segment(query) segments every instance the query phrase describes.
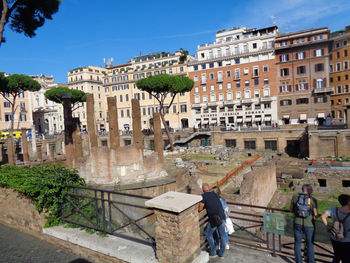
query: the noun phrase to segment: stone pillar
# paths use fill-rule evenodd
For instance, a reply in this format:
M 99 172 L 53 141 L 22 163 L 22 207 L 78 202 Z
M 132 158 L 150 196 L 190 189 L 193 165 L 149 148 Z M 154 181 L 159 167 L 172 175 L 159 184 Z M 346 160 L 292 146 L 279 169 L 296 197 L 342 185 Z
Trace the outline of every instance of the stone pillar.
M 0 163 L 3 162 L 3 144 L 0 143 Z
M 22 139 L 21 145 L 23 157 L 23 162 L 24 164 L 28 164 L 29 162 L 28 146 L 26 130 L 22 130 L 22 135 L 21 139 Z
M 56 146 L 52 145 L 49 145 L 49 156 L 51 161 L 54 161 L 55 160 L 54 155 L 54 147 Z
M 42 140 L 42 146 L 41 148 L 43 159 L 46 160 L 48 159 L 48 150 L 47 152 L 48 143 L 46 141 Z
M 14 165 L 15 163 L 15 153 L 14 142 L 12 137 L 8 137 L 7 140 L 7 151 L 8 161 L 9 165 Z
M 145 202 L 146 206 L 154 208 L 156 217 L 155 234 L 157 257 L 160 263 L 170 262 L 175 263 L 184 263 L 191 262 L 199 256 L 200 252 L 200 234 L 198 208 L 198 204 L 202 199 L 202 197 L 198 195 L 193 195 L 177 192 L 168 192 Z
M 132 124 L 133 140 L 133 144 L 139 149 L 143 152 L 143 135 L 141 129 L 141 114 L 139 102 L 137 99 L 132 99 Z
M 75 129 L 73 133 L 74 154 L 74 156 L 73 167 L 78 167 L 79 162 L 82 157 L 83 157 L 82 144 L 81 134 L 79 126 L 79 119 L 77 118 L 73 121 L 75 121 Z
M 62 141 L 62 145 L 61 146 L 62 150 L 62 154 L 66 154 L 65 145 L 64 141 Z
M 118 117 L 115 97 L 109 97 L 107 98 L 108 108 L 109 128 L 110 145 L 110 149 L 114 149 L 114 150 L 120 147 L 119 127 L 118 124 Z
M 94 101 L 93 94 L 87 94 L 86 96 L 86 100 L 87 118 L 87 129 L 89 137 L 90 145 L 90 149 L 98 146 L 96 132 L 95 120 L 95 116 Z
M 160 118 L 160 114 L 156 112 L 156 113 L 153 114 L 153 121 L 154 137 L 155 153 L 156 151 L 158 155 L 158 159 L 162 164 L 164 160 L 163 152 L 164 144 L 162 135 Z
M 37 155 L 37 159 L 41 164 L 42 162 L 42 145 L 37 145 L 37 150 L 36 148 Z
M 36 131 L 34 126 L 32 126 L 31 133 L 32 135 L 31 136 L 32 152 L 35 153 L 36 153 Z

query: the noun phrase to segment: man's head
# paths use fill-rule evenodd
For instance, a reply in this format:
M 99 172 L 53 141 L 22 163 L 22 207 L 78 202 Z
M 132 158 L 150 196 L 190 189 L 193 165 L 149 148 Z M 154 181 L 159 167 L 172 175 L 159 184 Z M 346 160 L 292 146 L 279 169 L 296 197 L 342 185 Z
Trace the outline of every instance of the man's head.
M 305 184 L 302 186 L 302 190 L 304 194 L 306 194 L 311 195 L 313 191 L 312 186 L 309 184 Z
M 209 185 L 207 183 L 203 183 L 202 188 L 203 192 L 211 191 L 210 190 Z
M 340 196 L 339 194 L 338 200 L 341 205 L 342 206 L 346 206 L 346 205 L 350 206 L 350 195 L 345 194 L 341 194 Z

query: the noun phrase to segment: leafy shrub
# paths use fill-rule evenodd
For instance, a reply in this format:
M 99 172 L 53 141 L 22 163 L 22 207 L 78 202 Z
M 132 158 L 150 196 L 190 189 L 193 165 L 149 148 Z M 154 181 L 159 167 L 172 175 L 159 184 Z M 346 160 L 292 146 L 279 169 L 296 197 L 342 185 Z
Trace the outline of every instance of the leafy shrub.
M 83 178 L 79 177 L 77 170 L 71 170 L 61 165 L 56 166 L 50 165 L 30 167 L 21 167 L 6 165 L 0 166 L 0 186 L 13 189 L 27 196 L 32 199 L 34 204 L 39 212 L 44 212 L 46 220 L 45 227 L 56 225 L 60 223 L 61 207 L 63 203 L 63 199 L 68 186 L 74 186 L 85 185 L 85 182 Z

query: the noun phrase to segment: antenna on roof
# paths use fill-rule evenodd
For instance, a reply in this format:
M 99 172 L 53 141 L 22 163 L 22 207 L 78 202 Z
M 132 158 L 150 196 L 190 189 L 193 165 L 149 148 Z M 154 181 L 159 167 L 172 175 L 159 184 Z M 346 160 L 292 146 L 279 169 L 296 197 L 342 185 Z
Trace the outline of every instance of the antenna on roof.
M 109 67 L 113 66 L 114 59 L 113 58 L 113 57 L 106 59 L 105 57 L 104 60 L 104 65 L 105 67 Z

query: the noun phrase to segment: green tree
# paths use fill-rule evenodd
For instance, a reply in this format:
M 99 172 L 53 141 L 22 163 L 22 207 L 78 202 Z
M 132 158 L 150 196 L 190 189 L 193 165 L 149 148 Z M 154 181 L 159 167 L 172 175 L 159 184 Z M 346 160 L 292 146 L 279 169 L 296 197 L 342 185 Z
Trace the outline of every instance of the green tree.
M 153 96 L 159 103 L 159 108 L 160 116 L 168 138 L 171 150 L 173 151 L 173 146 L 171 137 L 169 133 L 169 130 L 164 117 L 166 113 L 164 110 L 165 106 L 169 109 L 171 106 L 177 94 L 184 92 L 189 92 L 193 88 L 194 82 L 187 77 L 183 76 L 173 76 L 165 74 L 160 74 L 162 75 L 157 75 L 138 80 L 136 83 L 136 85 L 139 89 L 147 92 Z M 165 105 L 165 100 L 168 94 L 170 94 L 171 98 L 169 105 Z
M 11 109 L 11 124 L 9 134 L 11 138 L 13 134 L 14 122 L 14 118 L 18 105 L 16 105 L 17 98 L 26 91 L 32 91 L 32 92 L 40 90 L 41 87 L 39 83 L 28 76 L 20 74 L 15 74 L 5 77 L 3 73 L 0 73 L 0 93 L 4 98 L 4 99 L 10 103 Z
M 14 31 L 19 33 L 23 33 L 29 37 L 33 37 L 36 35 L 35 30 L 40 27 L 44 25 L 46 19 L 52 19 L 52 15 L 58 11 L 61 0 L 0 0 L 0 11 L 1 15 L 0 24 L 0 46 L 4 41 L 3 33 L 5 29 L 5 25 L 9 22 L 10 29 Z
M 57 88 L 52 88 L 46 91 L 44 95 L 48 99 L 57 103 L 63 104 L 62 103 L 62 96 L 65 94 L 70 94 L 71 98 L 72 110 L 73 111 L 79 107 L 77 103 L 86 101 L 86 93 L 82 91 L 70 89 L 66 87 L 55 87 Z

